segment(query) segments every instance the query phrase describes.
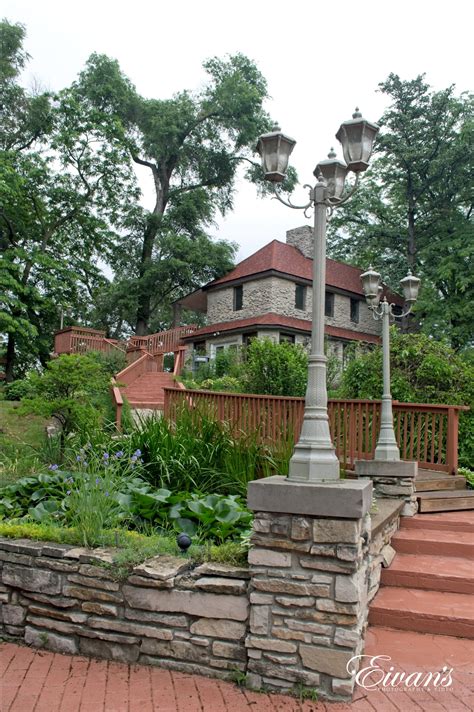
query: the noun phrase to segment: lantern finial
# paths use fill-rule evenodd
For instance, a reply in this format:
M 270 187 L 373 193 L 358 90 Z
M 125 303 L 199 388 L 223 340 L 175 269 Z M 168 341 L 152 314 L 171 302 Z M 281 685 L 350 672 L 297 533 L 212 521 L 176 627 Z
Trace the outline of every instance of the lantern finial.
M 333 159 L 336 158 L 336 154 L 334 149 L 332 146 L 328 154 L 328 156 L 329 159 Z
M 362 113 L 360 111 L 358 106 L 356 106 L 355 111 L 352 115 L 352 118 L 355 119 L 360 118 L 362 117 Z

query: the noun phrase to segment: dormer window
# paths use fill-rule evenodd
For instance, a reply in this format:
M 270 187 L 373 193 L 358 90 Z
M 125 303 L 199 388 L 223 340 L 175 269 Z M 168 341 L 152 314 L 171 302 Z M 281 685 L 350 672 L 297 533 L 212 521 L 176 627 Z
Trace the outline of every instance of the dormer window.
M 243 309 L 243 285 L 238 286 L 234 287 L 233 296 L 233 310 L 236 311 Z
M 297 284 L 295 286 L 295 309 L 303 310 L 305 309 L 306 295 L 306 286 Z

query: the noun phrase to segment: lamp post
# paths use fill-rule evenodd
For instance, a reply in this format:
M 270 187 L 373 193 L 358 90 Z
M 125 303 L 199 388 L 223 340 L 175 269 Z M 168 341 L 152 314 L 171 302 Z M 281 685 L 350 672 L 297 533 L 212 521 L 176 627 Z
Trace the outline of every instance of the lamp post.
M 314 187 L 305 185 L 309 190 L 309 202 L 304 205 L 295 205 L 281 196 L 276 186 L 285 179 L 290 155 L 296 142 L 281 132 L 277 125 L 271 132 L 260 137 L 256 148 L 261 156 L 265 178 L 273 183 L 275 195 L 278 200 L 289 207 L 306 211 L 314 207 L 314 248 L 313 271 L 312 332 L 304 416 L 300 437 L 290 461 L 288 479 L 295 482 L 317 483 L 327 480 L 338 480 L 340 475 L 338 459 L 330 436 L 327 406 L 326 359 L 324 352 L 324 319 L 326 256 L 326 231 L 327 213 L 347 201 L 357 189 L 360 173 L 367 169 L 378 126 L 364 119 L 357 108 L 352 119 L 343 123 L 335 136 L 342 144 L 345 162 L 337 159 L 332 148 L 327 160 L 319 162 L 314 171 L 317 182 Z M 355 172 L 357 178 L 348 193 L 344 194 L 345 177 L 349 171 Z
M 380 431 L 374 455 L 374 460 L 389 462 L 400 462 L 400 454 L 394 431 L 391 388 L 390 383 L 390 334 L 389 329 L 390 319 L 402 319 L 410 313 L 418 295 L 420 280 L 409 272 L 407 276 L 400 281 L 408 308 L 403 314 L 394 314 L 394 305 L 389 303 L 385 297 L 381 302 L 381 294 L 383 290 L 381 283 L 381 276 L 370 266 L 368 271 L 361 275 L 362 286 L 368 306 L 375 320 L 382 320 L 383 377 L 383 388 Z

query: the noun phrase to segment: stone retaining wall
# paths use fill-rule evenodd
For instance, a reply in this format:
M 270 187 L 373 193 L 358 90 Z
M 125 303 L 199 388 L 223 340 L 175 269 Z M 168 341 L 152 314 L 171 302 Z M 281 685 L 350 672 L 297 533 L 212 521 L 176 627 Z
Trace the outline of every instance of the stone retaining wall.
M 103 567 L 103 562 L 112 562 L 110 553 L 39 542 L 0 539 L 1 600 L 0 627 L 4 634 L 23 639 L 28 644 L 59 652 L 74 654 L 78 653 L 130 663 L 146 663 L 183 671 L 227 678 L 246 668 L 245 639 L 248 627 L 249 607 L 247 591 L 249 574 L 245 569 L 213 564 L 204 564 L 193 569 L 184 557 L 157 557 L 135 568 L 125 582 L 115 581 L 111 570 Z

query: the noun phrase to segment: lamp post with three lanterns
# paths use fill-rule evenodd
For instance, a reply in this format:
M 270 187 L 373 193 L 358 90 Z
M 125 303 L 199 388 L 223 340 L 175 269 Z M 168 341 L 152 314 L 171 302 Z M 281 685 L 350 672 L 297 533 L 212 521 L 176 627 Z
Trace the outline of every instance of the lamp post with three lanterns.
M 420 279 L 412 275 L 410 271 L 400 282 L 408 308 L 405 312 L 397 315 L 394 311 L 394 305 L 389 303 L 385 297 L 381 301 L 381 296 L 383 289 L 381 282 L 381 275 L 370 266 L 368 271 L 361 275 L 362 286 L 368 306 L 375 320 L 382 320 L 383 377 L 383 388 L 380 431 L 374 455 L 374 460 L 380 460 L 388 462 L 395 462 L 400 461 L 400 454 L 394 430 L 390 378 L 390 333 L 389 329 L 390 319 L 403 319 L 411 313 L 412 307 L 417 298 L 420 283 Z
M 314 231 L 312 333 L 304 416 L 300 437 L 290 461 L 288 480 L 296 482 L 317 483 L 328 480 L 338 480 L 340 475 L 338 459 L 330 436 L 327 406 L 326 359 L 324 352 L 324 314 L 326 271 L 326 235 L 327 213 L 346 202 L 356 191 L 361 173 L 368 168 L 374 142 L 379 127 L 363 118 L 357 108 L 352 119 L 341 124 L 336 136 L 342 146 L 345 161 L 338 160 L 332 148 L 327 160 L 319 162 L 314 171 L 317 182 L 314 187 L 305 185 L 309 190 L 309 201 L 304 205 L 295 205 L 281 196 L 277 187 L 285 178 L 290 155 L 296 142 L 281 132 L 277 125 L 271 132 L 261 136 L 256 147 L 261 156 L 265 178 L 273 183 L 276 198 L 289 207 L 306 211 L 314 207 Z M 344 194 L 345 179 L 348 172 L 354 172 L 356 177 L 353 186 Z

